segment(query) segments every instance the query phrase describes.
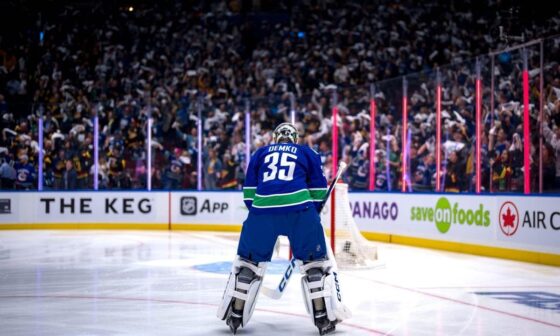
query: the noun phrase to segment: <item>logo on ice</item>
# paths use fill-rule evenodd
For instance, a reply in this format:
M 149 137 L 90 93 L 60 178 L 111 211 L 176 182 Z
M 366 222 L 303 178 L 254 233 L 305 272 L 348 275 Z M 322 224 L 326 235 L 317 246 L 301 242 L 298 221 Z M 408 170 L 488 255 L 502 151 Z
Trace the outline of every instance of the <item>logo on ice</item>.
M 440 197 L 436 203 L 435 208 L 427 207 L 411 207 L 411 221 L 421 221 L 434 222 L 439 232 L 443 233 L 447 233 L 451 227 L 452 224 L 458 224 L 462 225 L 466 224 L 470 226 L 475 225 L 475 226 L 488 227 L 490 224 L 490 211 L 485 209 L 483 204 L 480 204 L 477 209 L 467 209 L 460 207 L 459 203 L 451 204 L 446 197 Z

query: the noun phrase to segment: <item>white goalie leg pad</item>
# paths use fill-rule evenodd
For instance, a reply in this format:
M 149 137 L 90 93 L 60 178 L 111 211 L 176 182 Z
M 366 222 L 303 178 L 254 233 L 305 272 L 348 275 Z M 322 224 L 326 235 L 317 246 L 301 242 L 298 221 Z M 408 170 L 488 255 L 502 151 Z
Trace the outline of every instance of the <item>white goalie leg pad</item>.
M 307 311 L 311 316 L 314 321 L 313 299 L 323 298 L 328 319 L 331 321 L 337 321 L 339 322 L 351 317 L 351 312 L 342 302 L 342 296 L 340 290 L 340 285 L 338 279 L 338 273 L 332 269 L 336 268 L 330 260 L 318 261 L 305 264 L 300 267 L 301 273 L 308 275 L 312 269 L 317 269 L 322 273 L 322 277 L 316 281 L 309 281 L 308 276 L 302 276 L 302 289 Z
M 325 304 L 327 308 L 327 312 L 329 320 L 333 321 L 335 319 L 339 321 L 339 322 L 352 317 L 352 313 L 342 302 L 342 297 L 340 289 L 340 285 L 337 272 L 333 272 L 326 275 L 324 282 L 324 292 L 326 293 L 330 292 L 332 295 L 325 297 Z
M 257 296 L 262 284 L 262 279 L 266 271 L 267 262 L 261 262 L 256 265 L 237 256 L 232 265 L 232 268 L 222 300 L 217 312 L 217 317 L 223 320 L 226 319 L 232 308 L 232 301 L 236 298 L 244 301 L 243 312 L 243 327 L 247 324 L 253 313 L 255 306 Z M 249 282 L 244 279 L 240 279 L 240 274 L 243 268 L 250 270 L 253 274 Z
M 222 297 L 222 301 L 219 307 L 216 315 L 219 319 L 224 320 L 226 319 L 228 312 L 230 308 L 233 297 L 233 292 L 235 292 L 236 275 L 234 273 L 230 273 L 228 281 Z
M 311 318 L 312 322 L 314 322 L 314 317 L 313 312 L 314 312 L 312 299 L 311 296 L 311 289 L 310 289 L 308 280 L 307 280 L 305 274 L 301 279 L 302 291 L 307 312 Z

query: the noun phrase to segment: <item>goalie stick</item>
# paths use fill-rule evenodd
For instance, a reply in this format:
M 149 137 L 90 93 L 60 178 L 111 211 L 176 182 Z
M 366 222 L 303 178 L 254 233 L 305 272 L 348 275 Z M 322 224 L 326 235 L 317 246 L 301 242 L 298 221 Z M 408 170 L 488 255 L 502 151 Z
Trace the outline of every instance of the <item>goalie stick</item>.
M 281 298 L 288 283 L 291 277 L 296 266 L 301 265 L 302 261 L 296 260 L 296 258 L 292 257 L 286 269 L 278 286 L 274 289 L 269 288 L 263 285 L 262 284 L 261 291 L 265 296 L 277 300 Z M 323 203 L 319 211 L 320 213 L 329 199 L 332 192 L 336 184 L 347 167 L 345 162 L 341 161 L 338 166 L 338 170 L 337 174 L 334 179 L 331 183 L 328 189 Z M 328 257 L 336 263 L 332 249 L 325 235 L 325 237 Z

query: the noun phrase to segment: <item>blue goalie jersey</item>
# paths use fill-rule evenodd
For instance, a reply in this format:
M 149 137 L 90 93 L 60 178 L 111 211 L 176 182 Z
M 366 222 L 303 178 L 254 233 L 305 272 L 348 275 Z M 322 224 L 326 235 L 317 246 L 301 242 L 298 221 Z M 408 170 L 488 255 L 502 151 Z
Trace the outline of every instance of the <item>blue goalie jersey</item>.
M 265 146 L 258 149 L 251 158 L 247 172 L 245 184 L 243 190 L 245 204 L 252 213 L 261 214 L 298 211 L 314 206 L 319 210 L 327 191 L 327 182 L 322 170 L 320 156 L 308 146 L 286 143 Z

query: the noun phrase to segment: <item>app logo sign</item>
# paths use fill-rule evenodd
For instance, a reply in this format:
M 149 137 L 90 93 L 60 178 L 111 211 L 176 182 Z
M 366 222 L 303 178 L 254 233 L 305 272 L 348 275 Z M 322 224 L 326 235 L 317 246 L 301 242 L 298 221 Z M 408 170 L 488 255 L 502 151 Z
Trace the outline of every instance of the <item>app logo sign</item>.
M 200 200 L 200 208 L 198 205 L 199 203 L 197 198 L 192 196 L 183 196 L 180 200 L 180 207 L 181 215 L 188 216 L 201 215 L 206 213 L 211 214 L 222 214 L 229 209 L 229 204 L 226 202 L 216 202 L 209 199 L 204 199 Z
M 185 196 L 181 197 L 180 204 L 181 214 L 184 215 L 196 215 L 197 213 L 197 197 Z
M 490 211 L 485 209 L 483 204 L 479 204 L 478 208 L 474 209 L 467 209 L 462 207 L 458 202 L 451 204 L 446 197 L 439 198 L 434 207 L 411 207 L 411 221 L 418 221 L 433 222 L 440 233 L 444 234 L 448 232 L 455 224 L 482 227 L 486 227 L 490 226 Z
M 11 212 L 11 199 L 0 199 L 0 214 L 10 214 Z
M 520 219 L 519 218 L 519 212 L 516 206 L 513 202 L 508 201 L 503 203 L 500 209 L 499 214 L 499 222 L 501 231 L 507 236 L 511 236 L 515 234 L 519 226 Z

